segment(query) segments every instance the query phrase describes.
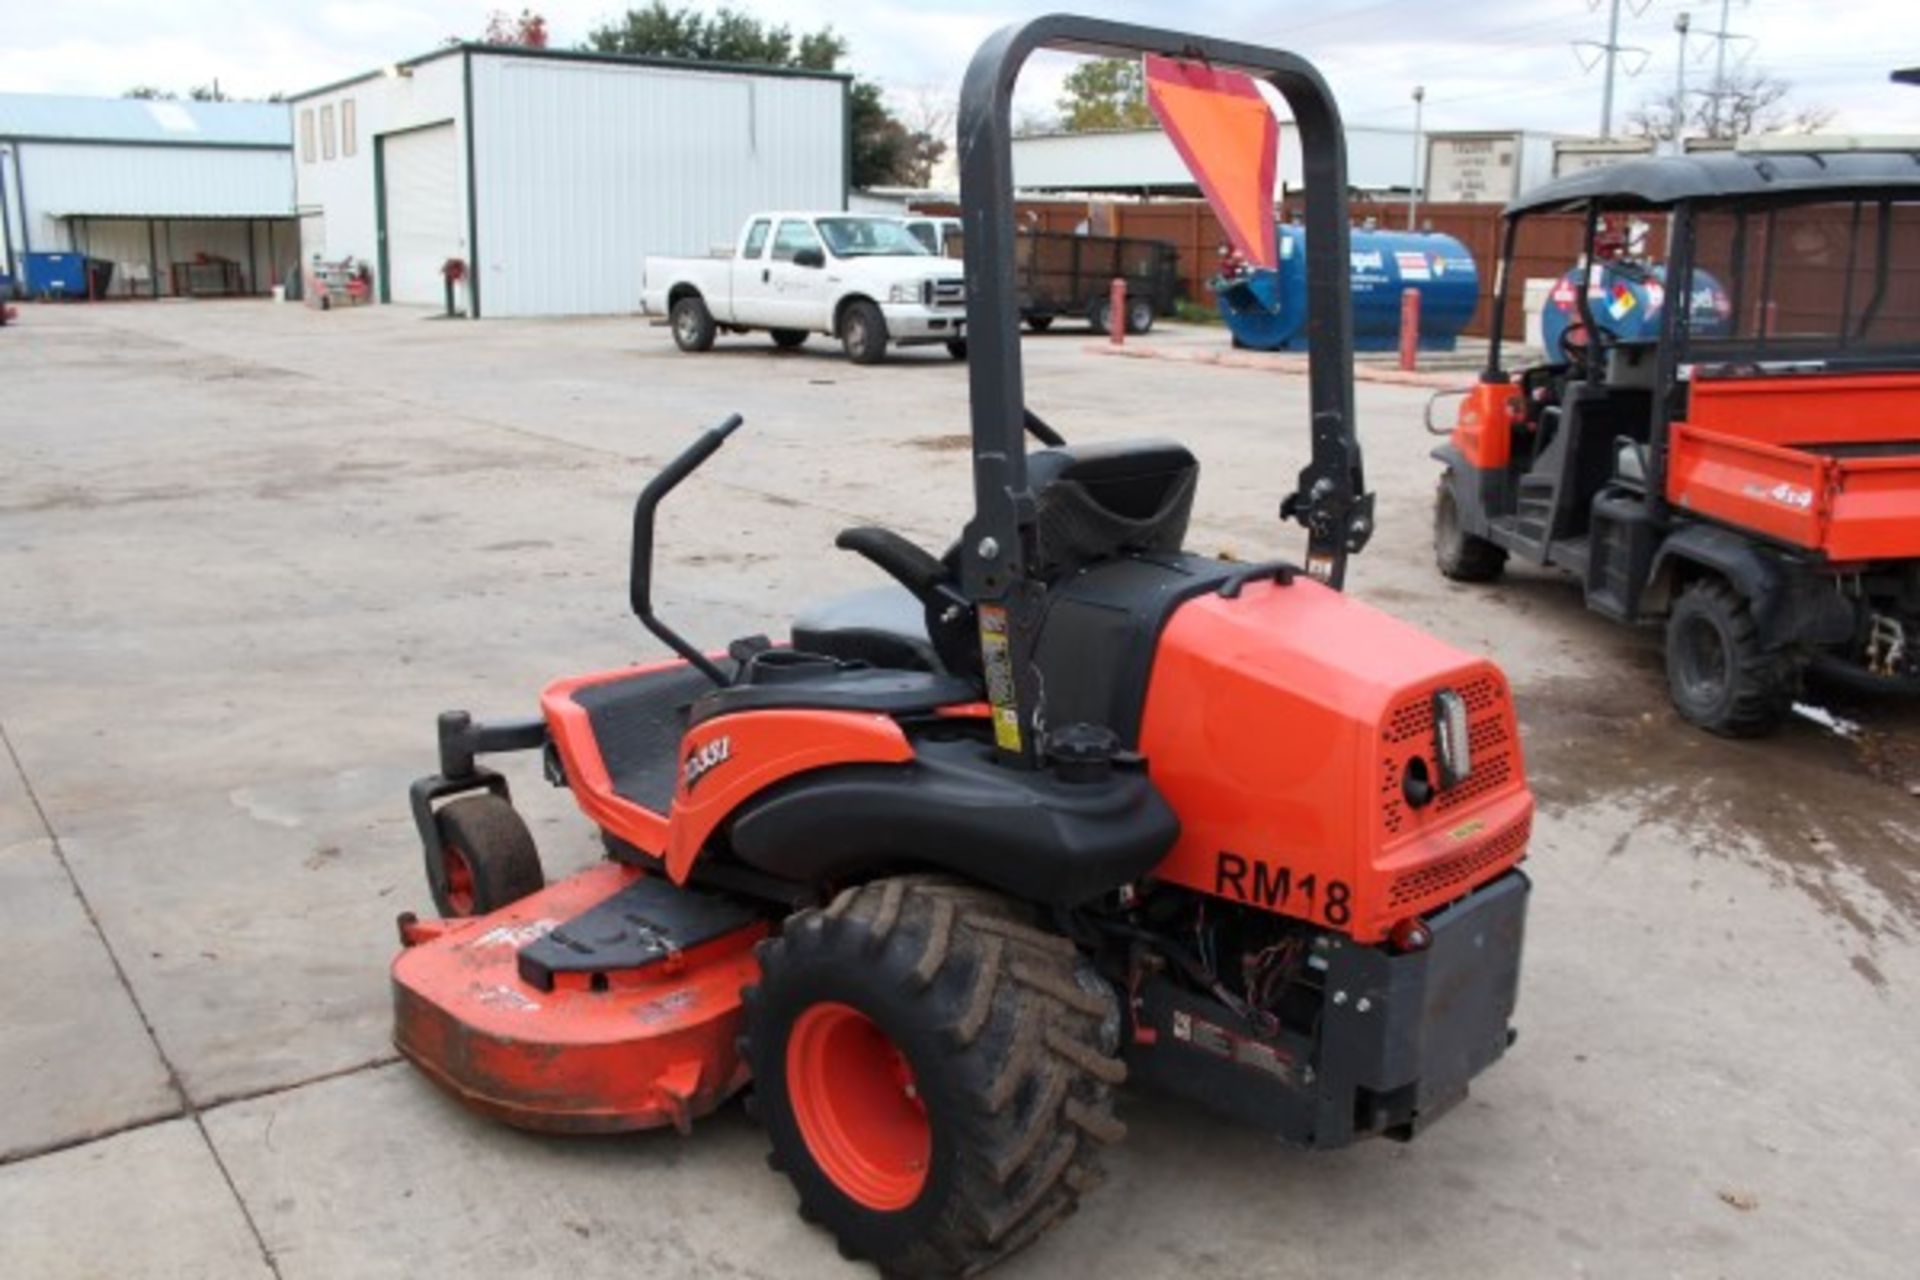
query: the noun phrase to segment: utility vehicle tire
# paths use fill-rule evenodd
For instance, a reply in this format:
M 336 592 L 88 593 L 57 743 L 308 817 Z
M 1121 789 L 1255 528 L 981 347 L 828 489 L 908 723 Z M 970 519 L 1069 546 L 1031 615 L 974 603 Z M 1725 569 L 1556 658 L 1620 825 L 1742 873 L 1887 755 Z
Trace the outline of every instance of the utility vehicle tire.
M 862 300 L 850 303 L 845 309 L 840 320 L 839 334 L 846 354 L 855 364 L 872 364 L 880 362 L 885 356 L 888 344 L 888 333 L 884 315 L 876 304 Z
M 1056 318 L 1050 314 L 1045 315 L 1031 315 L 1025 318 L 1025 322 L 1030 330 L 1035 333 L 1044 333 L 1048 331 Z
M 773 342 L 780 348 L 789 350 L 796 349 L 804 345 L 810 336 L 808 331 L 796 329 L 774 329 L 769 331 Z
M 1436 564 L 1443 576 L 1460 582 L 1488 582 L 1500 577 L 1508 558 L 1508 552 L 1497 544 L 1466 532 L 1462 526 L 1457 503 L 1449 476 L 1440 477 L 1435 499 L 1434 542 Z
M 488 914 L 543 888 L 545 881 L 536 846 L 524 821 L 507 801 L 490 793 L 458 799 L 440 808 L 435 816 L 442 846 L 441 866 L 427 868 L 433 902 L 443 918 L 461 918 Z
M 670 325 L 676 345 L 684 352 L 698 353 L 710 350 L 715 340 L 717 326 L 703 299 L 696 295 L 690 294 L 675 302 L 670 309 Z
M 950 340 L 945 345 L 948 353 L 953 360 L 963 361 L 967 359 L 969 350 L 967 340 L 963 338 Z
M 1099 1179 L 1096 1156 L 1125 1132 L 1112 1113 L 1112 1090 L 1126 1075 L 1119 1059 L 1120 1013 L 1116 995 L 1068 940 L 1035 926 L 1030 911 L 1001 895 L 938 876 L 901 876 L 843 891 L 826 909 L 801 911 L 760 949 L 761 981 L 744 992 L 745 1028 L 741 1049 L 756 1082 L 748 1107 L 771 1131 L 770 1165 L 788 1175 L 798 1193 L 802 1217 L 833 1232 L 845 1257 L 872 1261 L 884 1275 L 953 1276 L 972 1274 L 1017 1251 L 1071 1211 Z
M 1725 580 L 1711 577 L 1696 580 L 1684 589 L 1669 614 L 1666 639 L 1666 660 L 1672 702 L 1682 718 L 1713 733 L 1730 737 L 1759 737 L 1775 731 L 1790 712 L 1798 678 L 1798 665 L 1789 655 L 1764 648 L 1746 600 Z
M 1148 333 L 1152 328 L 1156 317 L 1154 308 L 1151 302 L 1145 299 L 1137 299 L 1129 302 L 1126 319 L 1126 331 L 1130 334 L 1142 335 Z

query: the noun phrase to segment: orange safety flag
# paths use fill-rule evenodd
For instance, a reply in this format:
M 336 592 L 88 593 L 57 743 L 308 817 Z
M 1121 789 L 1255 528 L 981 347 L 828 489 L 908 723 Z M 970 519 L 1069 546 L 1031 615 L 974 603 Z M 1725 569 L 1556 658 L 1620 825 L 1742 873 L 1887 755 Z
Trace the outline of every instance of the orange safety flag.
M 1273 199 L 1278 152 L 1278 124 L 1249 75 L 1149 54 L 1145 59 L 1148 103 L 1212 207 L 1235 249 L 1255 267 L 1276 268 L 1278 263 Z

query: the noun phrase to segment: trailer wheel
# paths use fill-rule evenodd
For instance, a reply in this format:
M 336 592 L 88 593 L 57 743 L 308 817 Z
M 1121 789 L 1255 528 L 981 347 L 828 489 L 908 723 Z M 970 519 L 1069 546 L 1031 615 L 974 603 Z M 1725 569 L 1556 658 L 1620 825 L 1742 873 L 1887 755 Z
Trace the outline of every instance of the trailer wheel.
M 1035 333 L 1044 333 L 1048 331 L 1056 318 L 1050 314 L 1037 314 L 1026 316 L 1025 321 L 1029 329 Z
M 1707 576 L 1687 585 L 1672 609 L 1667 623 L 1666 656 L 1671 699 L 1682 718 L 1715 734 L 1732 737 L 1759 737 L 1776 731 L 1791 709 L 1799 668 L 1789 655 L 1765 648 L 1746 601 L 1727 581 Z
M 1135 299 L 1128 303 L 1126 326 L 1128 334 L 1146 334 L 1152 329 L 1156 316 L 1155 310 L 1150 300 L 1144 299 Z
M 839 333 L 846 354 L 856 364 L 875 364 L 884 358 L 888 343 L 888 334 L 884 315 L 876 305 L 867 300 L 857 300 L 847 305 L 841 317 Z
M 458 799 L 440 808 L 434 816 L 442 845 L 439 866 L 428 865 L 428 880 L 435 906 L 444 918 L 461 918 L 488 914 L 543 888 L 545 881 L 536 846 L 524 821 L 507 801 L 490 793 Z
M 1500 577 L 1508 558 L 1508 552 L 1497 544 L 1466 532 L 1462 525 L 1450 475 L 1443 474 L 1439 481 L 1435 499 L 1434 540 L 1436 564 L 1443 576 L 1459 582 L 1488 582 Z
M 741 1049 L 756 1079 L 750 1106 L 771 1132 L 770 1164 L 788 1176 L 799 1195 L 801 1216 L 833 1232 L 845 1257 L 873 1261 L 885 1275 L 942 1276 L 972 1274 L 1021 1248 L 1073 1209 L 1097 1181 L 1096 1154 L 1125 1133 L 1112 1113 L 1112 1090 L 1126 1075 L 1119 1058 L 1120 1018 L 1116 996 L 1068 940 L 1034 926 L 1027 910 L 1003 896 L 936 876 L 888 878 L 843 892 L 827 909 L 796 913 L 777 940 L 761 944 L 761 982 L 744 993 L 745 1029 Z
M 769 331 L 773 342 L 778 348 L 790 350 L 804 346 L 810 336 L 808 331 L 796 329 L 774 329 Z
M 715 340 L 717 326 L 703 299 L 698 294 L 688 294 L 674 303 L 670 309 L 670 324 L 676 344 L 683 352 L 698 353 L 710 350 Z
M 1110 333 L 1111 309 L 1110 300 L 1099 299 L 1090 304 L 1088 311 L 1088 322 L 1094 332 L 1100 334 Z

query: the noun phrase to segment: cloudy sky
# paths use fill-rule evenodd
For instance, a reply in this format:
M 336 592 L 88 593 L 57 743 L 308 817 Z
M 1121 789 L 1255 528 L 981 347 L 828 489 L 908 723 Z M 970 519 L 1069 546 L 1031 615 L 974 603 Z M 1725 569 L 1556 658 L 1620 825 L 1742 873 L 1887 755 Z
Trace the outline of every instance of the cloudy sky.
M 1293 48 L 1315 60 L 1329 76 L 1351 123 L 1410 125 L 1410 88 L 1424 83 L 1428 128 L 1524 127 L 1579 133 L 1597 132 L 1602 89 L 1599 73 L 1583 73 L 1573 42 L 1605 39 L 1607 0 L 1513 0 L 1183 0 L 1104 0 L 1082 11 Z M 141 82 L 182 89 L 217 77 L 227 91 L 243 96 L 300 90 L 427 50 L 451 36 L 477 37 L 492 6 L 482 0 L 307 0 L 0 0 L 0 90 L 114 94 Z M 1731 0 L 1728 27 L 1750 38 L 1729 45 L 1730 55 L 1793 82 L 1795 102 L 1820 104 L 1836 112 L 1833 130 L 1920 133 L 1920 88 L 1890 85 L 1886 75 L 1894 65 L 1920 65 L 1914 0 Z M 735 6 L 804 30 L 831 24 L 851 41 L 854 70 L 880 81 L 900 103 L 954 94 L 968 57 L 981 38 L 1002 23 L 1048 8 L 981 0 L 732 0 Z M 1696 33 L 1688 78 L 1697 87 L 1710 77 L 1712 49 L 1697 33 L 1717 27 L 1721 0 L 1622 1 L 1621 43 L 1646 49 L 1622 60 L 1640 74 L 1619 79 L 1617 114 L 1673 84 L 1677 54 L 1675 15 L 1689 10 Z M 534 6 L 548 18 L 556 47 L 570 46 L 622 5 L 601 0 L 547 0 Z M 1065 63 L 1036 63 L 1022 91 L 1027 108 L 1049 106 Z

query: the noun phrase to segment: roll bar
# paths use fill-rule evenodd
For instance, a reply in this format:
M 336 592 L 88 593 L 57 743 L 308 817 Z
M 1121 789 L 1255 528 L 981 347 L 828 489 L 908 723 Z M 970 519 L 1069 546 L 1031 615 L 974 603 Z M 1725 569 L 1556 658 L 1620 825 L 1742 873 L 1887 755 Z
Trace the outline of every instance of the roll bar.
M 958 125 L 975 497 L 975 511 L 961 543 L 961 588 L 981 609 L 982 643 L 1000 747 L 1032 764 L 1038 757 L 1029 724 L 1039 696 L 1032 668 L 1032 639 L 1044 593 L 1027 575 L 1035 520 L 1022 432 L 1026 415 L 1014 272 L 1015 227 L 1011 102 L 1016 76 L 1032 53 L 1043 48 L 1103 56 L 1155 54 L 1249 72 L 1275 86 L 1289 105 L 1299 132 L 1306 197 L 1309 380 L 1312 432 L 1311 460 L 1281 505 L 1281 515 L 1307 526 L 1309 571 L 1337 588 L 1343 581 L 1347 554 L 1360 550 L 1371 533 L 1372 517 L 1353 420 L 1348 197 L 1341 118 L 1330 90 L 1315 68 L 1292 53 L 1195 35 L 1071 15 L 1050 15 L 1000 29 L 977 50 L 962 85 Z

